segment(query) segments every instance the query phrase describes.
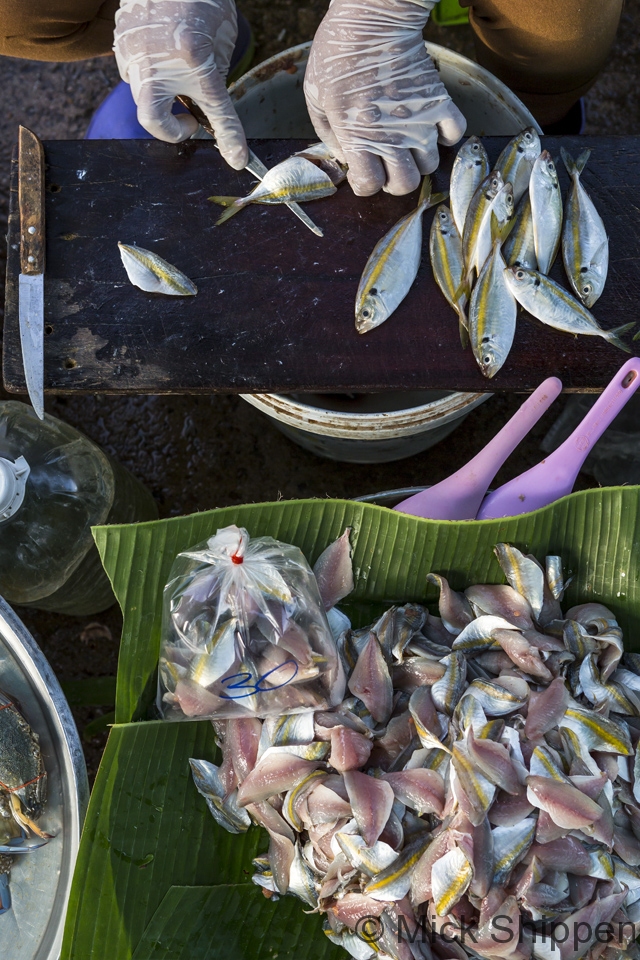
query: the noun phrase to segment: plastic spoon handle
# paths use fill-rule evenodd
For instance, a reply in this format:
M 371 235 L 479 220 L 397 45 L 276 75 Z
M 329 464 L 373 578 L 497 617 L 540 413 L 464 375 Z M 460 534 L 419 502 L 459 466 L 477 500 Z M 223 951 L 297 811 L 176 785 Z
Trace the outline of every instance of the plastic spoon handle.
M 594 444 L 640 386 L 640 358 L 631 358 L 619 371 L 578 426 L 562 445 L 543 461 L 490 494 L 485 498 L 477 515 L 477 519 L 484 519 L 515 516 L 538 509 L 570 493 L 583 463 Z
M 536 423 L 562 390 L 562 383 L 558 378 L 552 377 L 544 381 L 522 405 L 492 440 L 470 461 L 453 475 L 396 505 L 395 510 L 416 516 L 433 519 L 474 519 L 489 485 L 499 468 Z

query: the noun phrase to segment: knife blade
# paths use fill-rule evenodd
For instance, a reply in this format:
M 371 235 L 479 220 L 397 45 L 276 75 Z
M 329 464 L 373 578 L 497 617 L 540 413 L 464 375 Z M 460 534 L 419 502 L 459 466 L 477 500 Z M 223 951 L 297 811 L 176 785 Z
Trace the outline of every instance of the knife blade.
M 217 147 L 214 133 L 208 122 L 207 117 L 201 109 L 189 96 L 177 96 L 177 100 L 193 115 L 200 125 L 213 139 Z M 316 225 L 297 203 L 288 201 L 285 205 L 316 235 L 320 237 L 324 236 L 322 229 Z M 249 150 L 249 161 L 244 169 L 253 174 L 261 182 L 268 169 L 250 148 Z
M 26 127 L 20 125 L 19 132 L 18 176 L 18 191 L 20 222 L 19 324 L 24 373 L 28 393 L 35 412 L 40 419 L 44 419 L 44 283 L 45 261 L 44 186 L 44 151 L 39 138 Z

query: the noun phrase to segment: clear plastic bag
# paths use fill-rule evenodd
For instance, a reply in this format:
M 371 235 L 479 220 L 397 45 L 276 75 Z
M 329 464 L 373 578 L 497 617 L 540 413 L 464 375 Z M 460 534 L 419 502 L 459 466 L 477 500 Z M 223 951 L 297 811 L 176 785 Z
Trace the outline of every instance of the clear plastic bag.
M 314 576 L 301 550 L 268 537 L 250 538 L 246 530 L 230 525 L 205 542 L 177 556 L 164 592 L 163 628 L 159 670 L 158 708 L 164 719 L 258 717 L 327 709 L 342 700 L 346 683 L 343 670 Z

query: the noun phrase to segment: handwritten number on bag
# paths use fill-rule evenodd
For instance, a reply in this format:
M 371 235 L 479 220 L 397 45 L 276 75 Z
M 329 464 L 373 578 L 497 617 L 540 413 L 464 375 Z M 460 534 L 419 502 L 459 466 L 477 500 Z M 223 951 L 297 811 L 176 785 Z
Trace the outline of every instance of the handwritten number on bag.
M 294 660 L 288 660 L 270 670 L 266 673 L 254 680 L 251 673 L 247 671 L 238 673 L 225 678 L 221 681 L 227 691 L 248 691 L 235 694 L 219 694 L 223 699 L 241 699 L 261 693 L 270 693 L 291 682 L 298 673 L 298 663 Z M 294 669 L 290 676 L 281 683 L 265 688 L 261 686 L 274 672 L 284 670 L 288 665 Z

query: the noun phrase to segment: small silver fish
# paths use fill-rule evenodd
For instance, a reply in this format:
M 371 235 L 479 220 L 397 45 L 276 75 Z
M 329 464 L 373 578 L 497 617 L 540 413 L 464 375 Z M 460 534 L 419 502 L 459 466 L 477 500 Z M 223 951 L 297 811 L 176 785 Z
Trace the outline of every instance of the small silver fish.
M 472 197 L 482 182 L 488 175 L 490 171 L 490 163 L 485 149 L 478 137 L 472 136 L 462 145 L 457 154 L 452 169 L 450 181 L 451 213 L 456 227 L 461 237 L 464 232 L 466 216 Z
M 501 243 L 505 240 L 513 225 L 514 209 L 513 186 L 509 183 L 505 183 L 500 189 L 493 200 L 486 209 L 476 236 L 475 243 L 470 251 L 466 263 L 468 272 L 473 267 L 479 277 L 484 264 L 491 253 L 494 241 L 499 231 Z
M 636 323 L 631 322 L 609 330 L 601 328 L 593 315 L 577 300 L 551 279 L 537 272 L 519 267 L 507 268 L 504 275 L 509 288 L 518 302 L 531 314 L 543 323 L 558 330 L 576 335 L 581 334 L 601 337 L 627 353 L 631 352 L 629 347 L 620 339 L 620 335 L 630 330 Z
M 434 863 L 432 870 L 432 889 L 433 899 L 437 916 L 446 916 L 468 889 L 473 877 L 473 867 L 466 853 L 457 845 Z
M 470 268 L 472 256 L 478 234 L 486 211 L 504 185 L 501 173 L 492 171 L 480 185 L 473 196 L 468 209 L 463 235 L 463 255 L 468 269 Z
M 515 204 L 519 201 L 528 188 L 533 166 L 541 151 L 540 137 L 534 127 L 530 126 L 521 132 L 508 143 L 499 156 L 493 170 L 501 172 L 504 182 L 512 184 Z
M 215 224 L 222 224 L 251 203 L 276 204 L 291 202 L 304 202 L 332 195 L 337 188 L 329 175 L 312 162 L 301 156 L 292 156 L 268 170 L 263 179 L 246 197 L 210 196 L 209 200 L 227 208 Z
M 132 284 L 147 292 L 158 293 L 174 296 L 194 296 L 197 292 L 197 287 L 188 277 L 171 264 L 153 252 L 137 246 L 118 242 L 121 258 L 129 279 Z
M 495 239 L 493 250 L 482 269 L 472 293 L 469 311 L 469 335 L 474 356 L 484 376 L 491 378 L 500 370 L 506 360 L 511 348 L 515 334 L 517 307 L 514 296 L 505 279 L 506 266 L 500 250 L 500 239 Z
M 580 176 L 592 151 L 588 150 L 581 153 L 575 161 L 562 146 L 561 155 L 572 182 L 565 206 L 564 226 L 562 236 L 562 251 L 565 270 L 576 295 L 588 308 L 592 307 L 603 291 L 607 276 L 609 260 L 609 243 L 603 222 L 587 192 L 582 185 Z
M 549 152 L 545 150 L 538 157 L 534 164 L 529 185 L 533 223 L 535 253 L 539 271 L 545 275 L 549 272 L 559 249 L 563 217 L 562 200 L 556 168 Z
M 440 204 L 433 219 L 430 234 L 430 259 L 435 279 L 446 300 L 458 315 L 461 341 L 464 347 L 468 343 L 467 324 L 465 309 L 468 297 L 463 281 L 465 271 L 461 237 L 451 212 L 446 206 Z
M 521 266 L 526 269 L 537 270 L 537 262 L 536 258 L 530 195 L 527 191 L 522 197 L 516 209 L 513 227 L 503 246 L 503 255 L 508 266 Z
M 422 248 L 422 216 L 425 210 L 445 199 L 446 194 L 432 195 L 430 177 L 424 177 L 417 208 L 399 220 L 376 244 L 365 266 L 357 291 L 355 309 L 355 323 L 357 331 L 362 334 L 368 332 L 383 323 L 396 309 L 408 293 L 414 281 L 420 264 Z

